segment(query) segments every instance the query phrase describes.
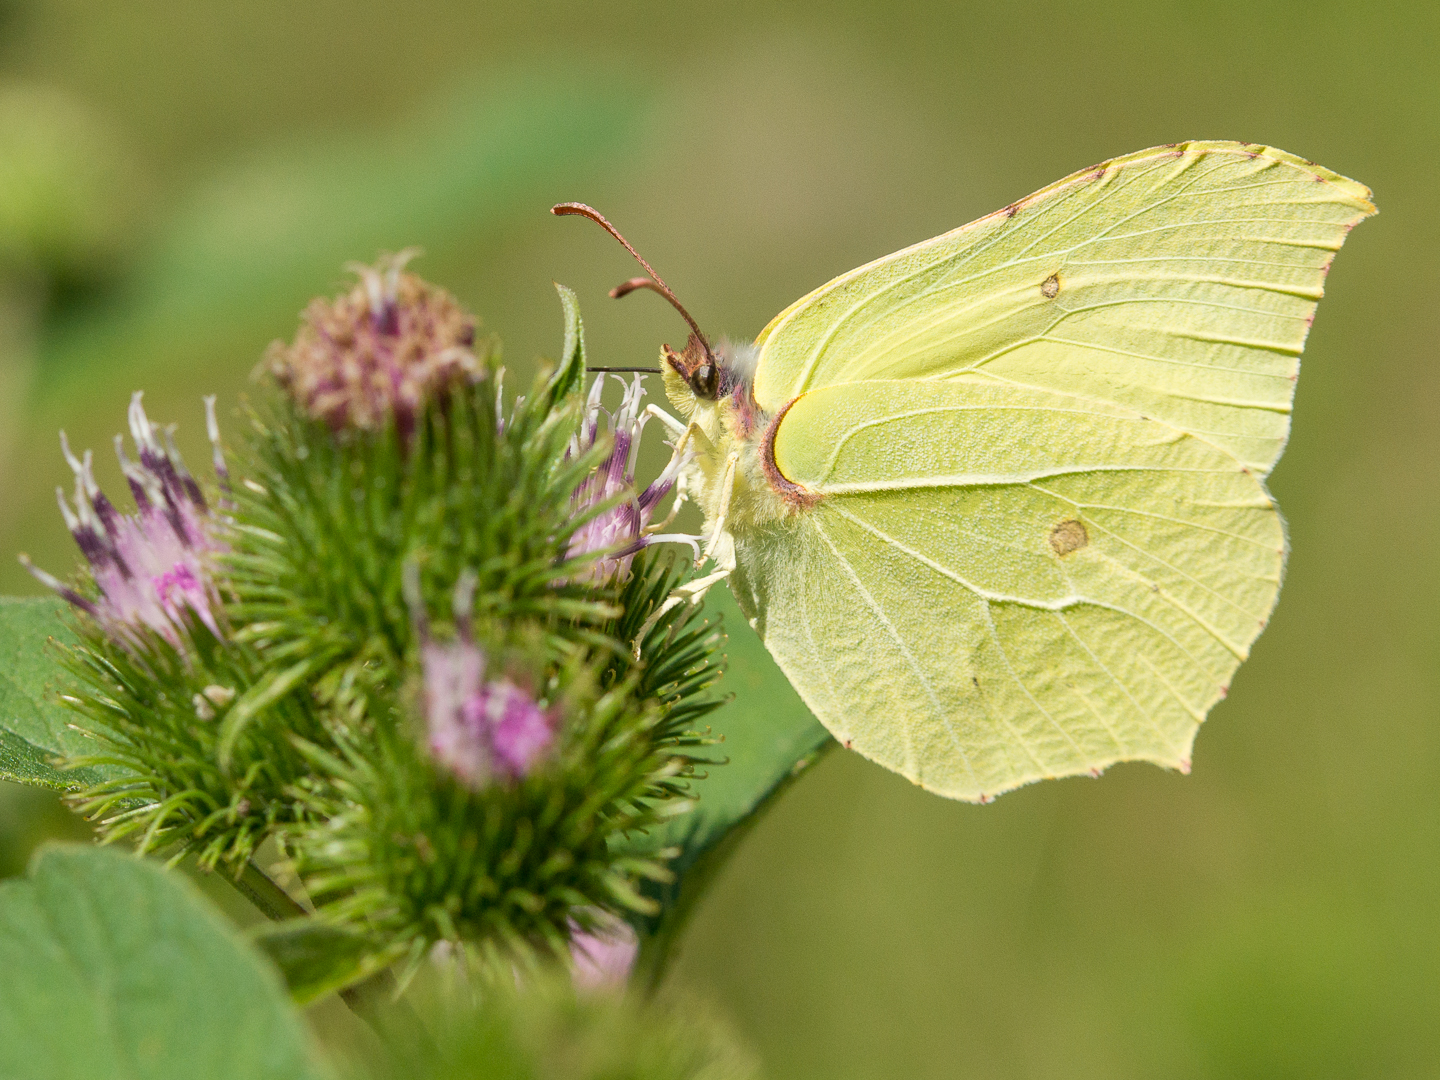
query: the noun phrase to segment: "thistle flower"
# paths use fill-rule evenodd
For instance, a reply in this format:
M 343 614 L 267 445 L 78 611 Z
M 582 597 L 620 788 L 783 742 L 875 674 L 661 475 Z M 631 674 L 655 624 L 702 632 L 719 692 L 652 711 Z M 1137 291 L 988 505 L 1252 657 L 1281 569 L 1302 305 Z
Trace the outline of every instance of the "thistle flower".
M 575 920 L 571 920 L 570 953 L 574 984 L 582 990 L 617 989 L 623 987 L 631 972 L 639 947 L 638 937 L 629 923 L 603 912 L 593 912 L 596 921 L 591 930 L 585 930 Z
M 680 540 L 693 543 L 692 538 L 648 535 L 647 530 L 658 505 L 673 488 L 687 459 L 677 455 L 643 492 L 635 491 L 635 468 L 642 432 L 651 415 L 641 407 L 645 392 L 641 375 L 636 374 L 626 390 L 619 409 L 610 417 L 614 449 L 575 493 L 574 506 L 578 514 L 629 492 L 629 496 L 581 525 L 571 536 L 567 556 L 573 558 L 592 553 L 603 553 L 587 576 L 595 584 L 627 580 L 634 555 L 648 544 L 661 540 Z M 601 398 L 605 375 L 597 376 L 587 400 L 584 418 L 569 450 L 572 459 L 589 450 L 600 437 Z
M 304 322 L 291 346 L 275 341 L 265 356 L 264 366 L 310 417 L 325 421 L 336 432 L 350 427 L 375 432 L 393 416 L 403 435 L 409 436 L 424 405 L 450 386 L 481 381 L 485 371 L 475 352 L 476 324 L 450 293 L 402 270 L 418 250 L 408 249 L 373 266 L 350 264 L 361 280 L 350 292 L 329 301 L 317 298 L 305 309 Z
M 73 507 L 58 487 L 59 510 L 88 563 L 99 594 L 94 600 L 86 598 L 21 557 L 21 561 L 37 579 L 92 616 L 112 639 L 133 640 L 136 631 L 147 627 L 178 648 L 188 610 L 217 637 L 221 637 L 213 578 L 213 556 L 226 548 L 218 538 L 219 524 L 194 477 L 188 472 L 173 441 L 173 428 L 156 429 L 143 410 L 141 392 L 136 392 L 129 407 L 129 423 L 139 462 L 125 455 L 122 436 L 116 436 L 115 449 L 138 510 L 135 515 L 121 515 L 94 481 L 90 451 L 78 460 L 61 432 L 62 450 L 76 477 Z M 219 446 L 213 396 L 204 400 L 217 474 L 224 483 L 228 477 Z
M 453 596 L 458 639 L 447 644 L 430 640 L 418 602 L 418 579 L 412 565 L 407 567 L 406 583 L 421 643 L 424 707 L 428 745 L 435 760 L 476 791 L 497 779 L 512 781 L 525 777 L 543 759 L 554 741 L 557 717 L 542 708 L 529 693 L 507 677 L 486 679 L 487 656 L 472 639 L 470 613 L 476 581 L 472 573 L 462 577 Z

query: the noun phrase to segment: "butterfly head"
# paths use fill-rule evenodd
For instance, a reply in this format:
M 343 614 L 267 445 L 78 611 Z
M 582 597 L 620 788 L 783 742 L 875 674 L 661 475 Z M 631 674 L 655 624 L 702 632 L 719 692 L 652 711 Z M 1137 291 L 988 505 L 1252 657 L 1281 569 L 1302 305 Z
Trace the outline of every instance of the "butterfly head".
M 677 351 L 668 345 L 662 347 L 660 368 L 669 398 L 686 416 L 693 417 L 700 413 L 711 422 L 707 427 L 715 427 L 723 416 L 733 417 L 737 432 L 746 436 L 754 426 L 754 408 L 749 386 L 755 363 L 756 350 L 752 346 L 723 343 L 713 347 L 694 319 L 650 265 L 604 216 L 593 208 L 581 203 L 562 203 L 552 207 L 552 213 L 562 216 L 583 216 L 601 226 L 628 251 L 647 271 L 646 275 L 629 279 L 610 291 L 612 297 L 619 298 L 639 290 L 652 291 L 665 298 L 683 318 L 691 330 L 684 350 Z
M 718 359 L 712 352 L 708 344 L 696 334 L 692 332 L 683 351 L 677 352 L 668 345 L 662 347 L 662 363 L 668 390 L 674 379 L 684 384 L 685 389 L 699 401 L 716 401 L 721 393 L 721 367 Z
M 612 298 L 619 298 L 641 289 L 652 291 L 662 296 L 677 310 L 691 330 L 685 349 L 677 352 L 667 345 L 662 349 L 662 368 L 673 399 L 680 386 L 671 387 L 672 377 L 676 377 L 697 401 L 716 401 L 723 391 L 720 378 L 721 366 L 715 352 L 693 318 L 651 266 L 605 217 L 593 208 L 581 203 L 562 203 L 552 207 L 552 213 L 562 216 L 583 216 L 597 223 L 629 251 L 648 273 L 644 276 L 629 279 L 610 291 Z

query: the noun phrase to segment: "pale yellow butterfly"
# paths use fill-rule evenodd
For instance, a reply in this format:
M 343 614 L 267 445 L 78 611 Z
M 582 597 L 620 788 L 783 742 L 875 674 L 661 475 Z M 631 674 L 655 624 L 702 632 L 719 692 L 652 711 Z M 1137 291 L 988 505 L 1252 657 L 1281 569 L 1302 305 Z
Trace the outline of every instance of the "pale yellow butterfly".
M 687 484 L 706 514 L 707 551 L 718 568 L 683 592 L 690 600 L 727 575 L 738 603 L 808 706 L 842 744 L 940 794 L 979 802 L 1034 779 L 1098 772 L 1113 762 L 1140 759 L 1188 771 L 1194 736 L 1263 628 L 1277 599 L 1287 550 L 1283 522 L 1264 482 L 1286 442 L 1298 361 L 1331 261 L 1353 225 L 1374 212 L 1366 187 L 1270 146 L 1193 141 L 1141 151 L 1083 170 L 989 216 L 846 273 L 789 306 L 748 346 L 711 346 L 696 326 L 685 351 L 661 353 L 668 393 L 688 422 L 678 440 L 692 456 Z M 654 274 L 616 291 L 648 286 L 675 299 Z

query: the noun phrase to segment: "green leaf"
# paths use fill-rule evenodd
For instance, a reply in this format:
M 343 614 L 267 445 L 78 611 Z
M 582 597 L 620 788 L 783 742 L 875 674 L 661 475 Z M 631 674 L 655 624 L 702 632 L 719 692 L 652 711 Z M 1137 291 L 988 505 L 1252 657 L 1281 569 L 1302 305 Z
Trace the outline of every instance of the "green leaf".
M 276 924 L 262 925 L 251 932 L 251 941 L 265 953 L 280 970 L 294 1000 L 302 1005 L 331 991 L 343 989 L 366 978 L 384 967 L 394 957 L 381 954 L 380 944 L 369 936 L 311 917 L 301 917 Z
M 726 763 L 713 768 L 694 784 L 700 800 L 694 810 L 676 819 L 656 837 L 646 838 L 647 848 L 672 846 L 680 852 L 667 864 L 675 875 L 674 881 L 646 889 L 663 905 L 660 914 L 641 926 L 642 946 L 636 977 L 654 982 L 660 977 L 672 945 L 700 893 L 750 827 L 786 787 L 835 743 L 806 707 L 739 610 L 728 589 L 715 588 L 706 600 L 707 615 L 721 614 L 727 635 L 727 673 L 719 686 L 734 699 L 714 714 L 712 728 L 724 741 L 714 750 Z
M 288 1000 L 278 977 L 186 880 L 155 865 L 108 849 L 66 846 L 41 849 L 28 879 L 0 884 L 0 1051 L 0 1076 L 38 1080 L 120 1076 L 137 1080 L 263 1080 L 316 1077 L 301 1019 Z
M 560 298 L 565 324 L 561 356 L 547 387 L 553 406 L 583 386 L 586 365 L 583 326 L 579 311 L 578 299 L 572 290 L 556 282 L 555 287 Z
M 0 778 L 60 790 L 71 790 L 92 785 L 104 778 L 99 770 L 85 769 L 61 772 L 56 766 L 56 758 L 72 754 L 95 753 L 95 744 L 68 726 L 75 716 L 60 702 L 56 686 L 62 673 L 49 641 L 74 644 L 75 638 L 61 617 L 67 604 L 56 598 L 27 599 L 0 597 Z

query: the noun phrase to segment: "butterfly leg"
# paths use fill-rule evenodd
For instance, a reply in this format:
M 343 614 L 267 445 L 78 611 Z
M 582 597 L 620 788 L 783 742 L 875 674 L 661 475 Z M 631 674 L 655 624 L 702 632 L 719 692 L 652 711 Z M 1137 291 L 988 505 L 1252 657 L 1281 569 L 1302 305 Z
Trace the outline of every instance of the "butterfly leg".
M 682 584 L 673 590 L 670 595 L 640 627 L 633 644 L 634 657 L 640 659 L 642 643 L 658 623 L 667 613 L 685 603 L 700 604 L 711 587 L 729 577 L 736 567 L 736 559 L 733 540 L 727 532 L 716 554 L 717 568 L 715 572 Z
M 736 472 L 739 461 L 739 453 L 732 450 L 727 456 L 721 482 L 720 497 L 715 517 L 715 522 L 701 560 L 697 560 L 697 566 L 706 559 L 714 558 L 721 542 L 722 537 L 728 537 L 726 526 L 734 489 Z M 733 540 L 731 546 L 731 564 L 733 569 Z
M 700 604 L 711 587 L 729 577 L 736 567 L 736 555 L 733 537 L 725 528 L 732 498 L 739 455 L 732 451 L 727 457 L 725 469 L 722 477 L 721 494 L 714 525 L 704 551 L 696 560 L 696 567 L 711 559 L 717 568 L 711 573 L 678 586 L 645 622 L 638 631 L 633 645 L 635 658 L 639 659 L 643 642 L 664 615 L 682 604 Z M 676 536 L 669 539 L 690 541 L 690 538 Z
M 652 523 L 643 530 L 645 535 L 652 538 L 651 542 L 662 542 L 674 538 L 669 535 L 654 535 L 669 527 L 683 506 L 689 499 L 688 490 L 683 473 L 677 480 L 671 507 L 666 517 L 661 521 Z M 695 556 L 699 557 L 698 545 Z
M 646 411 L 657 418 L 678 436 L 672 447 L 672 458 L 662 474 L 662 479 L 673 475 L 675 480 L 674 495 L 669 513 L 662 521 L 652 523 L 643 530 L 647 536 L 661 532 L 671 524 L 683 506 L 689 499 L 688 466 L 694 455 L 688 446 L 694 426 L 686 426 L 651 404 Z M 680 538 L 676 536 L 665 535 L 654 537 L 651 542 L 663 542 Z M 696 554 L 697 563 L 701 557 L 697 547 Z

